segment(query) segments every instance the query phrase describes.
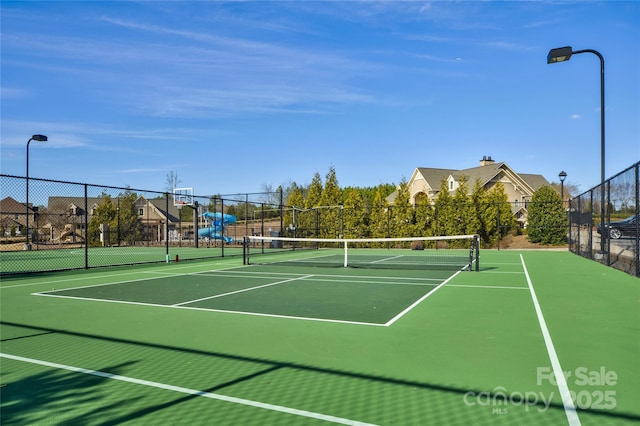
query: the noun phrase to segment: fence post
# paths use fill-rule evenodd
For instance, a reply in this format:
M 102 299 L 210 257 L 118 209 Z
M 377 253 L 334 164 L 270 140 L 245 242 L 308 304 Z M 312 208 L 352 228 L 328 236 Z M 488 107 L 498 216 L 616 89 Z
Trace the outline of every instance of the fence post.
M 88 251 L 89 237 L 89 233 L 88 222 L 89 224 L 88 215 L 88 185 L 84 183 L 84 238 L 85 254 L 85 269 L 89 269 L 89 260 Z
M 169 194 L 167 191 L 165 194 L 165 208 L 166 214 L 164 230 L 165 241 L 166 257 L 166 263 L 169 263 L 169 220 L 170 216 L 169 209 Z
M 194 201 L 193 210 L 194 233 L 194 239 L 195 249 L 199 248 L 199 239 L 198 218 L 198 204 L 199 206 L 198 200 Z

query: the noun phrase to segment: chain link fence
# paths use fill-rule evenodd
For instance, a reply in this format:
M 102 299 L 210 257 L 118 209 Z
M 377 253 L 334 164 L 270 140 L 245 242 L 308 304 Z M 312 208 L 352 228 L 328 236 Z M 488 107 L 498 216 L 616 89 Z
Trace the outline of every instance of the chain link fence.
M 621 270 L 633 275 L 640 277 L 640 225 L 639 220 L 640 214 L 639 177 L 640 161 L 599 185 L 570 200 L 569 213 L 570 230 L 569 235 L 569 247 L 572 252 L 582 256 Z
M 145 263 L 202 259 L 242 255 L 243 236 L 273 236 L 331 238 L 406 237 L 479 234 L 485 248 L 509 248 L 509 238 L 540 228 L 560 234 L 564 244 L 568 233 L 572 243 L 578 238 L 578 248 L 582 250 L 585 240 L 592 246 L 594 237 L 577 231 L 586 226 L 575 220 L 569 233 L 566 222 L 548 220 L 527 224 L 526 212 L 535 208 L 535 203 L 466 203 L 462 204 L 401 206 L 319 206 L 309 209 L 284 205 L 282 191 L 193 197 L 192 204 L 174 203 L 173 193 L 104 186 L 30 178 L 26 192 L 27 178 L 0 174 L 0 274 L 11 274 Z M 613 202 L 620 214 L 628 208 L 628 197 L 622 200 L 619 189 Z M 575 199 L 573 203 L 592 209 L 593 204 Z M 216 221 L 226 216 L 234 216 L 222 226 Z M 619 186 L 630 186 L 627 177 Z M 599 194 L 594 191 L 589 197 L 596 200 Z M 546 211 L 547 205 L 537 205 Z M 589 223 L 595 223 L 589 214 Z
M 242 256 L 242 239 L 248 232 L 263 235 L 267 232 L 281 233 L 281 207 L 245 197 L 236 199 L 227 199 L 217 196 L 195 197 L 192 205 L 175 205 L 172 193 L 114 187 L 5 175 L 0 175 L 0 275 L 39 272 L 212 258 L 230 256 Z M 234 214 L 240 213 L 241 220 L 230 223 L 221 229 L 216 229 L 214 216 L 202 214 L 206 212 Z

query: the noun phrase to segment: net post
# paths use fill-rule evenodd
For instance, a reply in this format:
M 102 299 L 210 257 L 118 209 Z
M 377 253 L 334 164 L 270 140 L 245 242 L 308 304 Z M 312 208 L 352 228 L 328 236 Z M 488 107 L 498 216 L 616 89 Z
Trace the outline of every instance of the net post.
M 474 267 L 475 262 L 475 271 L 479 273 L 479 235 L 476 234 L 472 236 L 469 258 L 470 263 L 469 266 L 469 271 L 472 271 Z
M 348 241 L 346 238 L 344 241 L 344 266 L 345 268 L 348 267 Z
M 479 272 L 479 253 L 480 237 L 479 235 L 475 235 L 475 239 L 476 265 L 476 272 Z

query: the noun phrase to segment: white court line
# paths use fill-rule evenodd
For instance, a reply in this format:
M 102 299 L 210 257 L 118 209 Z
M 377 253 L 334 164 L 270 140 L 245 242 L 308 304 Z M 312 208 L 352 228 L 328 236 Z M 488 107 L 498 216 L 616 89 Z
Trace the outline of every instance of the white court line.
M 440 281 L 440 278 L 410 277 L 385 276 L 361 275 L 349 275 L 327 274 L 314 274 L 314 277 L 333 277 L 337 279 L 347 278 L 354 279 L 375 279 L 386 280 L 390 279 L 412 281 Z M 265 275 L 299 276 L 299 273 L 276 272 L 262 271 L 248 271 L 244 270 L 240 271 L 228 270 L 224 270 L 224 273 L 244 275 L 242 274 L 251 275 Z M 208 273 L 212 273 L 214 277 L 218 271 L 205 271 Z M 206 275 L 203 273 L 199 273 L 199 275 Z
M 379 281 L 371 280 L 373 281 L 359 280 L 335 279 L 327 279 L 317 278 L 314 274 L 313 278 L 308 280 L 312 282 L 326 282 L 342 284 L 344 283 L 359 284 L 389 285 L 394 285 L 421 286 L 434 286 L 438 284 L 424 282 L 416 282 L 384 281 Z M 441 279 L 430 279 L 436 281 L 441 282 Z M 388 278 L 391 279 L 396 279 L 394 278 Z
M 227 313 L 254 316 L 258 316 L 274 318 L 288 319 L 308 321 L 325 322 L 342 324 L 359 325 L 379 327 L 386 327 L 386 324 L 378 323 L 372 323 L 356 321 L 332 319 L 325 318 L 309 317 L 295 316 L 291 315 L 273 314 L 254 312 L 239 311 L 216 309 L 180 306 L 175 309 L 187 309 L 211 312 Z
M 153 277 L 148 277 L 148 276 L 136 279 L 117 281 L 72 287 L 54 290 L 56 292 L 104 286 L 152 280 L 175 277 L 198 275 L 205 275 L 205 273 L 219 271 L 217 270 L 209 270 L 207 271 L 180 273 L 167 272 L 161 273 L 161 276 Z M 140 271 L 142 272 L 108 275 L 104 277 L 127 275 L 129 275 L 141 273 L 146 275 L 149 274 L 157 274 L 156 272 L 150 271 Z M 49 295 L 53 291 L 51 290 L 44 290 L 46 291 L 32 293 L 32 295 Z M 39 284 L 54 284 L 57 282 L 66 282 L 64 279 L 59 281 L 54 281 L 38 283 Z M 77 280 L 88 279 L 85 277 L 72 280 Z M 226 269 L 233 269 L 234 267 L 229 268 L 225 268 L 219 270 L 223 271 Z
M 200 272 L 179 273 L 164 271 L 148 270 L 150 271 L 137 271 L 125 272 L 110 274 L 103 274 L 96 276 L 82 276 L 74 278 L 67 278 L 29 283 L 12 285 L 6 285 L 0 286 L 0 290 L 7 289 L 30 286 L 55 284 L 60 283 L 66 283 L 74 281 L 79 281 L 100 278 L 106 278 L 131 275 L 160 273 L 160 274 L 180 276 L 180 275 L 199 274 Z M 172 269 L 193 269 L 195 265 L 188 265 L 190 266 L 179 267 L 175 267 Z M 222 268 L 218 270 L 222 271 L 228 269 L 235 269 L 239 267 L 237 266 L 231 266 L 227 268 Z M 91 272 L 97 272 L 99 269 L 92 269 Z M 121 281 L 118 283 L 129 282 L 127 281 Z M 210 270 L 202 272 L 211 272 Z M 62 273 L 66 271 L 58 271 Z M 106 283 L 110 285 L 114 283 Z M 100 286 L 104 284 L 96 284 Z M 218 271 L 217 269 L 212 271 Z M 85 274 L 88 271 L 84 271 Z
M 267 284 L 253 287 L 247 288 L 225 293 L 202 298 L 183 302 L 171 305 L 173 307 L 175 307 L 198 302 L 200 301 L 213 299 L 227 296 L 244 292 L 251 291 L 258 289 L 281 284 L 294 281 L 303 280 L 307 278 L 313 277 L 313 275 L 306 275 L 298 277 Z
M 534 305 L 540 327 L 544 338 L 545 344 L 552 367 L 563 404 L 566 416 L 570 426 L 578 426 L 581 424 L 575 407 L 562 369 L 543 315 L 525 263 L 522 254 L 520 254 L 521 263 L 525 273 L 528 285 Z
M 237 314 L 245 315 L 288 319 L 323 322 L 327 322 L 343 324 L 360 325 L 383 327 L 386 326 L 385 324 L 333 319 L 295 316 L 254 312 L 228 310 L 208 308 L 204 308 L 185 306 L 176 306 L 161 304 L 142 302 L 138 302 L 119 300 L 93 298 L 74 296 L 68 296 L 40 293 L 33 294 L 39 296 L 88 301 L 103 302 L 153 307 L 203 311 L 204 312 L 211 312 Z
M 159 276 L 157 277 L 144 277 L 137 279 L 119 281 L 87 285 L 75 287 L 65 288 L 57 290 L 49 290 L 38 292 L 32 293 L 32 295 L 45 296 L 49 296 L 53 292 L 60 292 L 64 291 L 82 289 L 120 284 L 155 280 L 169 277 L 171 276 Z M 192 275 L 194 274 L 178 274 L 174 276 L 181 276 Z
M 261 402 L 193 389 L 119 375 L 96 370 L 93 370 L 24 357 L 2 353 L 0 353 L 0 357 L 74 372 L 151 387 L 191 395 L 263 409 L 294 415 L 326 421 L 338 424 L 354 426 L 370 426 L 373 424 L 338 417 L 319 413 Z
M 430 296 L 447 283 L 455 277 L 462 271 L 458 271 L 429 292 L 416 301 L 408 307 L 386 323 L 385 322 L 385 326 L 390 326 L 399 319 L 428 297 Z
M 374 277 L 360 276 L 338 275 L 331 275 L 313 274 L 313 279 L 309 280 L 315 282 L 354 283 L 372 284 L 393 285 L 421 285 L 425 286 L 434 284 L 427 281 L 434 281 L 441 282 L 441 278 L 416 278 L 388 277 Z M 273 280 L 276 273 L 271 273 L 266 272 L 262 274 L 258 272 L 252 272 L 250 275 L 242 272 L 236 273 L 230 273 L 228 272 L 216 273 L 209 271 L 202 273 L 187 274 L 200 276 L 221 278 L 245 278 L 266 279 Z M 277 273 L 279 275 L 299 277 L 299 273 Z
M 391 257 L 382 259 L 381 259 L 374 261 L 368 263 L 374 264 L 382 262 L 384 262 L 396 259 L 403 257 L 404 256 L 399 255 Z
M 473 288 L 494 289 L 501 289 L 522 290 L 528 290 L 528 288 L 526 287 L 504 286 L 497 286 L 475 285 L 467 285 L 455 284 L 451 284 L 447 287 L 460 287 Z

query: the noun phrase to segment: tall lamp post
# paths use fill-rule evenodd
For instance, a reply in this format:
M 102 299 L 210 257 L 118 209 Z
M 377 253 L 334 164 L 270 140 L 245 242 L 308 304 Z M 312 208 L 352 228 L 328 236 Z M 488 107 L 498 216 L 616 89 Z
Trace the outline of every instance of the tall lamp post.
M 48 139 L 46 135 L 35 134 L 29 139 L 27 143 L 26 154 L 26 209 L 25 242 L 25 250 L 30 250 L 31 246 L 29 243 L 29 148 L 31 140 L 38 142 L 46 142 Z
M 564 182 L 567 176 L 567 174 L 565 171 L 561 171 L 558 175 L 561 183 L 561 198 L 564 208 Z
M 601 121 L 601 177 L 600 181 L 601 201 L 601 228 L 604 233 L 605 211 L 605 109 L 604 60 L 603 56 L 597 51 L 592 49 L 588 49 L 573 51 L 570 45 L 565 47 L 551 49 L 548 54 L 547 59 L 548 64 L 567 61 L 575 54 L 588 53 L 592 53 L 598 57 L 600 61 L 600 85 L 601 99 L 600 103 Z M 603 256 L 606 252 L 605 237 L 603 233 L 600 239 L 600 252 Z

